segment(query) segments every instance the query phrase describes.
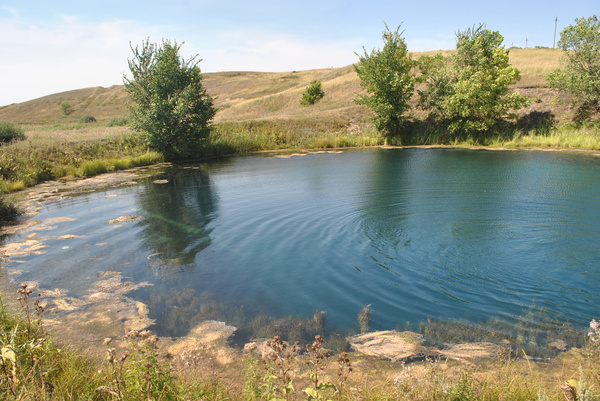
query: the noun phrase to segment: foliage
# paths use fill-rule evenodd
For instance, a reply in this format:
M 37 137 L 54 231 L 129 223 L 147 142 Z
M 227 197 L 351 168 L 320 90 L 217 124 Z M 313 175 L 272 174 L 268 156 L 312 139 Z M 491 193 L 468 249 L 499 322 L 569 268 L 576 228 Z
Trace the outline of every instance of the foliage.
M 84 364 L 80 358 L 58 348 L 44 331 L 41 318 L 43 306 L 33 288 L 24 282 L 17 290 L 18 299 L 22 314 L 10 309 L 4 302 L 0 302 L 0 392 L 2 400 L 30 400 L 73 399 L 73 388 L 82 399 L 90 399 L 93 392 L 93 386 L 97 381 L 91 363 Z
M 78 120 L 81 123 L 91 123 L 96 122 L 96 118 L 94 116 L 90 115 L 83 115 L 79 117 Z
M 60 107 L 63 114 L 63 115 L 67 116 L 73 112 L 73 108 L 71 104 L 65 101 L 60 103 Z
M 362 308 L 359 312 L 357 316 L 357 319 L 359 323 L 360 327 L 360 331 L 361 333 L 365 333 L 369 332 L 371 328 L 372 318 L 371 313 L 370 304 L 368 304 Z
M 266 345 L 269 351 L 262 361 L 266 373 L 263 379 L 263 388 L 261 396 L 265 399 L 273 401 L 280 401 L 291 400 L 295 391 L 293 383 L 294 372 L 293 367 L 293 358 L 297 355 L 299 342 L 291 346 L 278 336 L 274 336 L 272 339 L 267 340 Z
M 325 94 L 322 88 L 322 82 L 319 80 L 313 80 L 303 93 L 301 103 L 302 106 L 307 106 L 314 105 L 315 103 L 323 98 Z
M 26 138 L 23 129 L 15 126 L 14 124 L 6 122 L 0 122 L 0 144 L 5 143 L 21 140 L 23 140 Z
M 369 53 L 363 47 L 363 54 L 358 56 L 360 61 L 354 67 L 360 79 L 360 85 L 367 92 L 356 99 L 356 103 L 365 105 L 375 113 L 373 120 L 376 128 L 388 138 L 399 135 L 406 119 L 405 113 L 410 109 L 409 101 L 414 92 L 415 78 L 411 71 L 416 64 L 408 54 L 406 43 L 399 30 L 400 26 L 394 31 L 390 31 L 386 24 L 386 28 L 382 35 L 384 43 L 383 49 L 374 49 Z
M 324 339 L 320 335 L 316 335 L 314 343 L 305 345 L 310 356 L 310 359 L 306 362 L 309 367 L 309 379 L 311 383 L 311 387 L 306 388 L 304 391 L 308 396 L 307 401 L 316 401 L 329 400 L 331 395 L 338 392 L 338 390 L 334 384 L 327 381 L 323 381 L 320 375 L 321 371 L 325 369 L 323 366 L 325 359 L 328 355 L 328 351 L 323 348 Z
M 167 159 L 186 158 L 196 156 L 203 142 L 209 135 L 211 131 L 210 123 L 215 114 L 212 98 L 208 95 L 202 83 L 202 76 L 195 56 L 186 61 L 178 55 L 181 47 L 177 42 L 164 41 L 161 46 L 144 41 L 141 47 L 132 48 L 134 56 L 128 63 L 133 78 L 123 77 L 126 89 L 135 104 L 130 109 L 130 120 L 132 128 L 139 132 L 144 142 L 152 149 L 162 153 Z
M 149 152 L 147 148 L 140 143 L 134 135 L 130 134 L 101 140 L 87 141 L 33 141 L 21 142 L 4 145 L 6 151 L 0 152 L 0 191 L 5 193 L 12 192 L 34 185 L 47 180 L 69 176 L 79 177 L 100 174 L 105 172 L 158 163 L 164 160 L 162 156 L 155 152 Z
M 5 224 L 9 223 L 13 221 L 22 213 L 13 203 L 8 201 L 0 194 L 0 229 L 4 223 Z
M 147 330 L 143 331 L 130 331 L 125 337 L 129 342 L 128 350 L 123 352 L 119 357 L 115 348 L 111 347 L 112 339 L 106 338 L 104 344 L 108 346 L 106 358 L 111 371 L 112 385 L 106 386 L 101 386 L 96 389 L 99 393 L 108 393 L 120 401 L 149 400 L 173 400 L 178 399 L 176 392 L 174 378 L 170 369 L 159 357 L 157 345 L 159 338 Z
M 520 80 L 520 71 L 509 64 L 509 52 L 502 47 L 503 37 L 499 32 L 488 30 L 483 24 L 457 33 L 456 52 L 448 57 L 437 55 L 433 57 L 424 57 L 419 61 L 422 73 L 421 80 L 426 83 L 426 89 L 419 91 L 420 96 L 419 107 L 429 111 L 430 119 L 446 124 L 450 133 L 456 135 L 476 136 L 489 130 L 493 127 L 512 110 L 517 110 L 529 103 L 528 99 L 518 93 L 510 93 L 510 86 Z
M 561 33 L 561 37 L 558 43 L 559 47 L 565 52 L 566 65 L 564 69 L 557 69 L 548 75 L 549 86 L 570 92 L 575 96 L 575 100 L 581 109 L 591 109 L 600 113 L 600 19 L 595 15 L 587 18 L 575 18 L 576 24 L 566 27 Z
M 123 126 L 127 126 L 129 123 L 129 121 L 127 117 L 115 117 L 110 120 L 109 121 L 107 124 L 108 127 Z

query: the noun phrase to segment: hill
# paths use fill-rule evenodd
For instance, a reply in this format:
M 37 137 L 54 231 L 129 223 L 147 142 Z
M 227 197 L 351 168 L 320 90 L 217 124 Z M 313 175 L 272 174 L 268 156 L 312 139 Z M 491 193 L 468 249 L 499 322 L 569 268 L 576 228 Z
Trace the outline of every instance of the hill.
M 280 73 L 258 72 L 224 72 L 204 74 L 204 82 L 208 92 L 215 98 L 215 103 L 219 110 L 215 122 L 232 121 L 295 119 L 293 120 L 336 119 L 363 122 L 369 119 L 369 111 L 354 103 L 355 94 L 360 91 L 359 80 L 351 65 L 345 67 Z M 80 115 L 92 115 L 99 121 L 126 116 L 128 97 L 122 85 L 116 85 L 108 88 L 97 87 L 74 90 L 50 95 L 29 101 L 6 106 L 0 109 L 0 121 L 7 121 L 26 126 L 75 122 Z M 554 49 L 511 49 L 510 62 L 522 71 L 522 79 L 514 88 L 535 100 L 526 113 L 533 110 L 548 111 L 557 93 L 546 87 L 545 75 L 559 66 L 562 51 Z M 300 99 L 305 88 L 314 79 L 322 80 L 325 97 L 316 105 L 309 107 L 300 107 Z M 60 105 L 64 102 L 70 103 L 74 111 L 67 116 L 63 115 Z M 555 103 L 552 108 L 559 118 L 565 118 L 566 109 L 557 111 Z M 415 58 L 436 52 L 414 53 Z

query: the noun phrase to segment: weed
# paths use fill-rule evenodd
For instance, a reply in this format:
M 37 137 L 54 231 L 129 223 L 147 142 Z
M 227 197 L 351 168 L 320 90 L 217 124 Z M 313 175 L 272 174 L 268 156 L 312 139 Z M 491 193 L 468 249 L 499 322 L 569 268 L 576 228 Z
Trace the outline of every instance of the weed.
M 360 310 L 357 317 L 360 327 L 360 332 L 362 333 L 366 333 L 370 331 L 372 319 L 371 313 L 370 304 L 368 304 Z
M 277 336 L 275 336 L 266 342 L 266 346 L 268 351 L 261 361 L 266 372 L 266 374 L 263 379 L 263 387 L 262 396 L 267 399 L 272 400 L 292 400 L 295 389 L 293 385 L 294 370 L 293 369 L 293 360 L 297 354 L 299 342 L 291 346 Z
M 11 201 L 7 201 L 4 197 L 0 195 L 0 228 L 4 224 L 10 223 L 16 220 L 23 212 Z M 0 194 L 3 192 L 0 186 Z
M 309 366 L 309 379 L 312 386 L 303 390 L 308 396 L 308 401 L 317 401 L 326 400 L 338 390 L 333 383 L 327 381 L 323 381 L 320 376 L 320 373 L 323 369 L 324 358 L 328 356 L 328 352 L 323 347 L 324 340 L 320 335 L 316 335 L 314 343 L 305 345 L 310 356 L 310 359 L 306 362 Z
M 82 163 L 80 168 L 82 176 L 89 177 L 105 173 L 109 171 L 109 166 L 105 161 L 101 160 L 93 160 L 91 161 L 87 161 Z
M 348 381 L 349 374 L 351 373 L 353 369 L 351 365 L 351 362 L 346 351 L 339 354 L 337 359 L 338 369 L 337 376 L 338 374 L 337 395 L 338 400 L 342 400 L 345 396 L 346 390 L 346 385 Z
M 122 126 L 126 126 L 129 124 L 129 120 L 128 117 L 115 117 L 108 121 L 107 126 L 109 127 Z
M 140 400 L 169 400 L 176 399 L 176 394 L 173 377 L 170 369 L 163 364 L 159 357 L 157 343 L 159 338 L 147 330 L 142 331 L 131 331 L 124 337 L 129 343 L 128 350 L 123 352 L 118 357 L 116 348 L 112 347 L 112 339 L 105 339 L 104 343 L 107 347 L 106 359 L 110 367 L 111 379 L 110 384 L 97 387 L 96 392 L 101 393 L 108 393 L 119 401 Z
M 96 118 L 94 116 L 90 115 L 83 115 L 78 118 L 78 122 L 86 124 L 88 123 L 92 123 L 96 122 Z

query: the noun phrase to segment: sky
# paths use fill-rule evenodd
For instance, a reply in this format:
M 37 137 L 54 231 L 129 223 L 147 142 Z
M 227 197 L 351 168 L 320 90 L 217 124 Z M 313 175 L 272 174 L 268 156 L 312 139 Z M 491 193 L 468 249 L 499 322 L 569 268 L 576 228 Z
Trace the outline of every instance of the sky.
M 484 0 L 453 1 L 401 0 L 302 0 L 298 1 L 274 0 L 169 0 L 165 1 L 99 0 L 0 0 L 0 106 L 25 101 L 60 92 L 88 87 L 120 85 L 128 71 L 127 61 L 132 55 L 131 49 L 146 40 L 156 44 L 168 39 L 183 44 L 181 55 L 186 59 L 198 55 L 202 72 L 237 71 L 277 72 L 346 66 L 358 62 L 358 53 L 382 47 L 381 35 L 386 24 L 394 31 L 399 25 L 410 51 L 453 49 L 455 45 L 455 33 L 481 23 L 505 36 L 505 47 L 553 47 L 555 22 L 558 17 L 556 41 L 562 29 L 574 23 L 576 18 L 600 14 L 599 0 L 550 1 L 546 0 L 508 0 L 491 2 Z

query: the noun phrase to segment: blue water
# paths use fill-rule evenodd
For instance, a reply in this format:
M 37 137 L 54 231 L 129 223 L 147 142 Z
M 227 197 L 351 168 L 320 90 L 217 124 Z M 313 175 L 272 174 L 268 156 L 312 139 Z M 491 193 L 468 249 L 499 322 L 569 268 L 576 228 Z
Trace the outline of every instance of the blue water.
M 24 258 L 15 268 L 25 270 L 19 279 L 40 281 L 42 288 L 67 288 L 72 296 L 81 296 L 88 290 L 89 278 L 105 270 L 120 271 L 135 282 L 150 281 L 155 285 L 131 295 L 148 304 L 162 334 L 180 334 L 187 322 L 174 329 L 160 319 L 168 318 L 171 308 L 195 303 L 201 309 L 205 296 L 251 316 L 311 316 L 317 310 L 327 311 L 328 324 L 341 329 L 357 327 L 356 315 L 365 304 L 371 304 L 374 329 L 393 329 L 408 322 L 415 324 L 430 317 L 437 319 L 468 319 L 476 322 L 494 317 L 509 324 L 533 306 L 546 310 L 554 318 L 582 326 L 600 315 L 600 156 L 574 153 L 437 149 L 378 149 L 286 158 L 263 156 L 237 157 L 160 170 L 155 176 L 134 187 L 91 194 L 44 206 L 37 220 L 69 215 L 77 220 L 56 223 L 52 238 L 66 233 L 85 236 L 71 241 L 49 239 L 46 254 Z M 106 221 L 126 214 L 141 215 L 143 219 L 116 227 Z M 156 179 L 168 179 L 167 185 L 152 183 Z

